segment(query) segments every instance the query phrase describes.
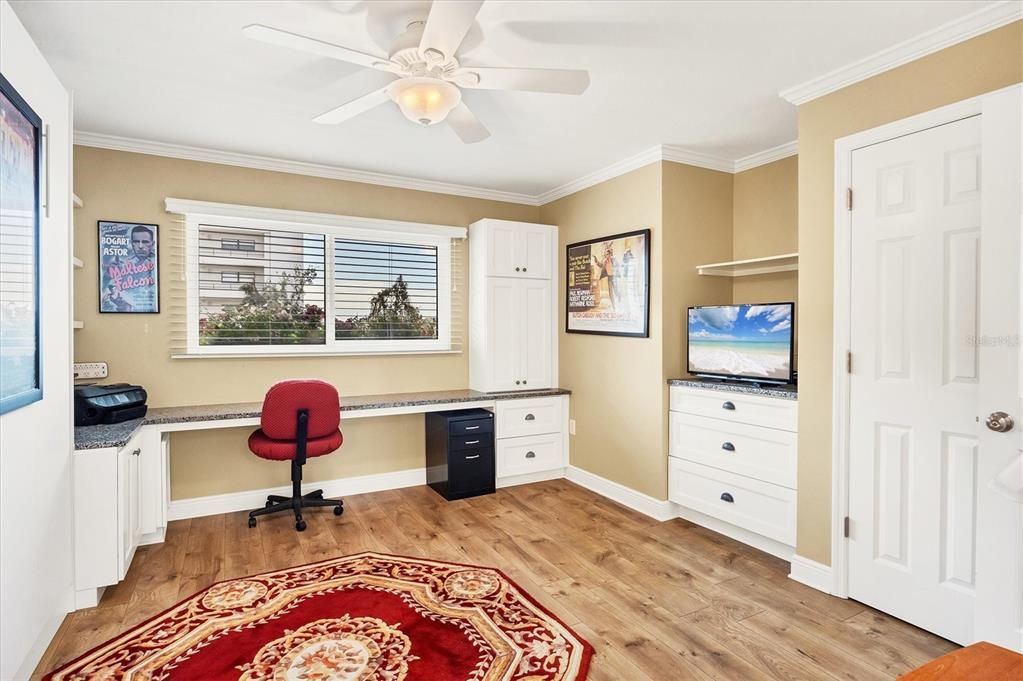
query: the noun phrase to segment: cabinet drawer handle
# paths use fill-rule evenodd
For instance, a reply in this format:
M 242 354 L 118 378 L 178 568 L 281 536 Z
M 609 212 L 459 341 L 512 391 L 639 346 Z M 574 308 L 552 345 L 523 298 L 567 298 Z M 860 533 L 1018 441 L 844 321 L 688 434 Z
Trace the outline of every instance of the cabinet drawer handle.
M 480 456 L 479 454 L 475 454 L 477 455 L 465 456 L 466 461 L 467 460 L 470 460 L 479 458 Z
M 525 458 L 529 459 L 537 457 L 534 451 L 529 451 L 525 454 Z
M 480 440 L 474 440 L 472 441 L 466 441 L 465 443 L 466 445 L 470 445 L 479 444 Z
M 465 430 L 468 431 L 472 430 L 476 430 L 480 428 L 481 427 L 477 425 L 475 426 L 469 426 L 465 427 Z
M 722 409 L 734 411 L 735 410 L 735 406 L 733 402 L 729 401 L 725 401 L 722 405 Z
M 531 421 L 535 420 L 535 416 L 531 413 L 528 413 L 523 419 L 527 421 Z
M 734 503 L 734 497 L 728 492 L 723 492 L 720 497 L 721 500 L 730 503 Z
M 141 454 L 141 450 L 140 448 L 136 448 L 131 454 L 134 456 L 138 456 Z
M 724 442 L 721 447 L 721 449 L 726 451 L 733 452 L 735 451 L 735 447 L 733 443 L 729 442 Z

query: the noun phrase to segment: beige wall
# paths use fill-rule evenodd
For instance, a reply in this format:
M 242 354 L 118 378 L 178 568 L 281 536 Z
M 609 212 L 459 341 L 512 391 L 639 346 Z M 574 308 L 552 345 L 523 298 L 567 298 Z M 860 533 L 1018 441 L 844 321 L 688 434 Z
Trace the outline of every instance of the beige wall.
M 798 156 L 792 156 L 735 174 L 734 179 L 733 232 L 732 259 L 739 260 L 798 252 Z M 798 272 L 781 273 L 734 278 L 731 302 L 738 303 L 796 301 L 798 290 Z
M 666 499 L 666 466 L 662 447 L 661 288 L 663 270 L 658 259 L 664 238 L 661 222 L 661 164 L 654 163 L 545 205 L 540 210 L 540 222 L 559 225 L 559 253 L 564 253 L 567 244 L 607 235 L 647 228 L 651 229 L 651 301 L 649 338 L 617 337 L 565 333 L 563 322 L 559 326 L 559 366 L 561 387 L 572 389 L 571 414 L 576 423 L 576 433 L 571 442 L 571 464 L 654 497 Z M 565 319 L 565 279 L 559 281 L 559 319 Z
M 799 202 L 800 398 L 797 554 L 830 565 L 831 477 L 832 344 L 834 140 L 848 135 L 1023 81 L 1023 22 L 1016 22 L 805 104 L 799 108 Z
M 485 217 L 537 222 L 538 211 L 535 207 L 77 146 L 74 154 L 74 187 L 86 206 L 75 211 L 74 250 L 85 266 L 75 272 L 74 317 L 85 322 L 85 328 L 74 333 L 75 361 L 107 361 L 110 369 L 109 381 L 137 382 L 149 391 L 151 406 L 257 401 L 274 381 L 311 375 L 333 382 L 343 394 L 360 394 L 466 388 L 469 377 L 466 353 L 411 356 L 217 359 L 170 359 L 175 304 L 170 293 L 182 279 L 181 222 L 164 211 L 164 197 L 171 197 L 461 226 Z M 162 311 L 160 315 L 98 314 L 97 219 L 153 223 L 160 224 Z M 172 498 L 184 498 L 286 484 L 290 473 L 286 466 L 267 464 L 248 454 L 243 431 L 212 431 L 205 433 L 182 433 L 173 435 Z M 422 418 L 396 417 L 384 419 L 348 420 L 344 427 L 347 443 L 340 453 L 311 463 L 307 476 L 312 481 L 422 466 Z M 456 300 L 466 303 L 466 279 L 463 267 Z

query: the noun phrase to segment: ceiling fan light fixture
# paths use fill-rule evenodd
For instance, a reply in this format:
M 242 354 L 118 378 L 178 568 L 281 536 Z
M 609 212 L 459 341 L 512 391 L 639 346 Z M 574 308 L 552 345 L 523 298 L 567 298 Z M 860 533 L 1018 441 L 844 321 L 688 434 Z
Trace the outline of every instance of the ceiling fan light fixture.
M 441 122 L 461 101 L 461 92 L 459 88 L 441 79 L 426 77 L 413 77 L 395 80 L 388 87 L 388 94 L 410 121 L 426 126 Z

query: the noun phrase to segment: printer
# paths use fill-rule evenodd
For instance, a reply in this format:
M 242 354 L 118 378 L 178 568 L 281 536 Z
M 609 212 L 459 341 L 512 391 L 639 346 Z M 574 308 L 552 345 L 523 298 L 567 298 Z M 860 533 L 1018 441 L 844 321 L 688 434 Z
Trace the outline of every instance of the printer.
M 143 417 L 147 412 L 147 393 L 141 386 L 123 383 L 103 385 L 88 385 L 76 386 L 74 390 L 74 423 L 75 427 L 101 424 L 113 424 Z

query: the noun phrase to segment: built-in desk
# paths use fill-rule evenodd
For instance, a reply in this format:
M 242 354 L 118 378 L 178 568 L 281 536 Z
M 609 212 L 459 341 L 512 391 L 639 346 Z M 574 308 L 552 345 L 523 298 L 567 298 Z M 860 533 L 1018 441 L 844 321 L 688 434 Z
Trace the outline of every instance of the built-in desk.
M 75 428 L 74 484 L 75 489 L 76 607 L 96 606 L 104 588 L 123 579 L 138 545 L 163 542 L 168 521 L 260 507 L 268 494 L 290 495 L 290 486 L 184 500 L 170 500 L 170 434 L 178 431 L 259 426 L 261 402 L 151 408 L 144 418 L 117 424 Z M 487 393 L 470 390 L 439 391 L 341 397 L 342 430 L 346 419 L 444 411 L 453 409 L 482 408 L 495 412 L 495 452 L 498 487 L 562 477 L 568 464 L 568 390 L 548 389 L 531 391 Z M 423 468 L 371 476 L 316 482 L 328 498 L 426 483 L 425 456 Z

